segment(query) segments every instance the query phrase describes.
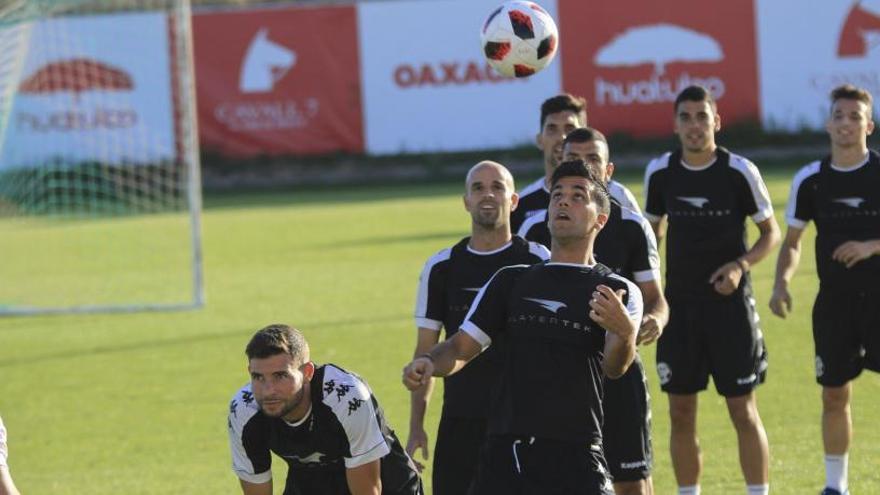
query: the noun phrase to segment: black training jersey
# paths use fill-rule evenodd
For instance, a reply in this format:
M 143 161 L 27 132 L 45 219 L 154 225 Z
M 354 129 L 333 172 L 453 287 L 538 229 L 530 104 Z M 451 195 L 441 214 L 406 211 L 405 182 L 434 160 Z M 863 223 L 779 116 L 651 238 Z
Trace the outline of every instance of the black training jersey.
M 518 204 L 515 210 L 511 212 L 511 232 L 517 232 L 525 221 L 533 215 L 538 214 L 543 210 L 547 210 L 549 203 L 549 191 L 546 186 L 543 176 L 520 191 Z
M 468 245 L 470 238 L 465 238 L 451 248 L 442 250 L 428 260 L 420 278 L 415 314 L 417 326 L 438 331 L 444 327 L 447 340 L 458 330 L 476 295 L 494 273 L 504 266 L 523 264 L 529 265 L 549 259 L 549 251 L 543 246 L 514 236 L 510 242 L 501 248 L 490 252 L 473 251 Z M 485 394 L 500 372 L 500 361 L 495 349 L 491 349 L 472 361 L 461 371 L 445 379 L 443 414 L 454 417 L 486 418 L 489 412 Z
M 304 487 L 314 486 L 313 479 L 318 477 L 336 485 L 345 481 L 345 468 L 352 468 L 380 459 L 383 493 L 412 493 L 411 487 L 419 483 L 418 477 L 393 432 L 386 423 L 382 411 L 367 384 L 357 376 L 333 365 L 318 366 L 310 384 L 312 407 L 310 413 L 300 422 L 292 424 L 282 419 L 264 415 L 255 400 L 249 384 L 245 385 L 233 397 L 229 407 L 228 426 L 234 472 L 240 479 L 254 483 L 265 483 L 272 479 L 270 450 L 285 460 L 289 467 L 286 494 L 303 493 Z
M 768 191 L 756 166 L 746 159 L 719 147 L 716 151 L 716 161 L 704 168 L 695 169 L 682 162 L 682 152 L 667 153 L 651 162 L 646 169 L 645 180 L 646 201 L 644 211 L 645 217 L 652 221 L 659 221 L 665 214 L 668 218 L 667 273 L 667 293 L 678 298 L 699 299 L 718 299 L 726 297 L 717 293 L 709 282 L 710 275 L 722 265 L 739 257 L 747 251 L 744 218 L 751 217 L 756 224 L 770 218 L 773 213 Z M 744 277 L 737 294 L 748 286 L 748 277 Z
M 785 217 L 789 226 L 803 229 L 811 219 L 816 223 L 817 233 L 815 244 L 816 265 L 820 281 L 824 287 L 835 290 L 876 288 L 880 277 L 880 256 L 873 256 L 860 262 L 848 269 L 845 264 L 832 260 L 832 254 L 837 247 L 850 240 L 861 241 L 880 238 L 880 155 L 874 151 L 870 151 L 865 163 L 853 169 L 841 170 L 832 165 L 829 157 L 804 166 L 794 177 Z
M 603 379 L 604 375 L 601 367 L 606 331 L 589 317 L 589 302 L 596 287 L 603 283 L 614 290 L 625 289 L 624 302 L 632 319 L 640 323 L 642 314 L 642 298 L 638 288 L 601 265 L 591 266 L 547 262 L 531 266 L 521 265 L 501 268 L 478 294 L 460 329 L 484 346 L 499 345 L 503 354 L 503 372 L 496 388 L 484 392 L 493 396 L 488 428 L 490 435 L 522 435 L 590 445 L 601 439 Z

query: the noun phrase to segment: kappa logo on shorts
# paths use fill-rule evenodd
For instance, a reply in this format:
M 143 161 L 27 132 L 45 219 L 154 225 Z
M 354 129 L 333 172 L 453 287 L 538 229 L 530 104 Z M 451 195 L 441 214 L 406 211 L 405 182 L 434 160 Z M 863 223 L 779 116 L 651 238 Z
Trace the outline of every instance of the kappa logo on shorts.
M 739 385 L 747 385 L 752 383 L 756 381 L 758 377 L 755 373 L 752 374 L 746 377 L 741 378 L 737 378 L 736 383 Z
M 565 303 L 557 301 L 551 300 L 542 299 L 534 298 L 522 298 L 525 300 L 537 303 L 545 309 L 554 313 L 558 313 L 560 309 L 567 307 Z
M 669 366 L 664 362 L 658 362 L 656 366 L 661 385 L 667 384 L 671 379 L 672 372 Z
M 816 356 L 815 359 L 815 372 L 817 377 L 821 377 L 823 376 L 825 372 L 825 368 L 824 363 L 820 356 Z

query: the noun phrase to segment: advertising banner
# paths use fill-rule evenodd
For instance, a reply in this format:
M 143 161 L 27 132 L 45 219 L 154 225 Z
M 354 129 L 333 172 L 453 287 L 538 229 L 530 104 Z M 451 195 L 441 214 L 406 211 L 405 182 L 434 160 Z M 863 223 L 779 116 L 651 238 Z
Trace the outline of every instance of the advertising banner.
M 491 149 L 532 143 L 539 128 L 539 110 L 541 101 L 560 92 L 560 64 L 558 58 L 542 71 L 526 79 L 510 79 L 499 76 L 485 63 L 480 44 L 480 30 L 484 21 L 499 4 L 499 0 L 440 0 L 427 2 L 415 1 L 362 2 L 358 4 L 359 35 L 361 52 L 366 150 L 374 154 Z M 556 1 L 538 2 L 556 19 Z M 566 46 L 565 34 L 560 34 L 561 45 Z
M 12 105 L 1 141 L 0 168 L 11 168 L 37 166 L 51 160 L 67 163 L 87 161 L 138 164 L 175 159 L 171 66 L 167 20 L 163 14 L 125 14 L 68 18 L 36 22 L 21 32 L 23 46 L 27 46 Z
M 307 155 L 342 151 L 363 152 L 360 74 L 354 6 L 339 7 L 269 8 L 260 10 L 201 13 L 193 17 L 200 138 L 202 150 L 234 157 L 251 157 L 263 155 Z
M 690 0 L 659 2 L 652 0 L 559 0 L 559 16 L 564 89 L 587 98 L 590 124 L 607 133 L 624 132 L 637 136 L 659 136 L 671 134 L 673 124 L 673 103 L 680 90 L 692 84 L 701 84 L 710 89 L 717 100 L 723 123 L 759 120 L 754 10 L 752 2 L 733 2 Z M 789 6 L 788 14 L 799 9 Z
M 814 2 L 807 8 L 798 0 L 759 0 L 757 4 L 761 77 L 761 95 L 762 117 L 765 127 L 772 129 L 793 130 L 804 128 L 821 129 L 828 115 L 830 90 L 844 83 L 851 83 L 869 90 L 876 98 L 880 97 L 880 0 Z

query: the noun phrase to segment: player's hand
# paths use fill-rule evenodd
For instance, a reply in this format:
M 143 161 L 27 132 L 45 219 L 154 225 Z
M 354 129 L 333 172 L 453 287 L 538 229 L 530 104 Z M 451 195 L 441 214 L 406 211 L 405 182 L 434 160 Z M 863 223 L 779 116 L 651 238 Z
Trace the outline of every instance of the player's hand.
M 726 295 L 730 295 L 737 289 L 744 274 L 743 268 L 735 261 L 731 261 L 718 268 L 709 278 L 709 282 L 719 294 Z
M 773 313 L 774 314 L 779 317 L 785 319 L 788 313 L 790 313 L 792 309 L 792 299 L 787 287 L 774 287 L 769 303 L 770 308 Z
M 427 434 L 422 426 L 412 427 L 411 426 L 407 445 L 405 450 L 412 460 L 420 474 L 425 467 L 423 464 L 416 460 L 415 452 L 420 449 L 422 450 L 422 458 L 425 462 L 430 459 L 429 443 Z
M 431 379 L 434 369 L 434 364 L 428 357 L 418 357 L 404 367 L 402 380 L 407 389 L 413 391 L 426 385 Z
M 589 303 L 591 310 L 589 314 L 590 318 L 601 325 L 605 329 L 617 335 L 623 339 L 630 339 L 637 330 L 628 313 L 622 301 L 626 291 L 622 289 L 615 292 L 609 287 L 605 285 L 598 285 Z
M 650 314 L 648 314 L 643 317 L 637 336 L 637 344 L 642 345 L 642 344 L 647 345 L 656 341 L 660 336 L 662 332 L 662 327 L 657 317 Z
M 877 253 L 877 247 L 876 243 L 869 241 L 849 241 L 842 244 L 835 249 L 832 254 L 832 259 L 845 264 L 847 268 L 851 268 L 856 264 L 861 261 L 868 258 Z

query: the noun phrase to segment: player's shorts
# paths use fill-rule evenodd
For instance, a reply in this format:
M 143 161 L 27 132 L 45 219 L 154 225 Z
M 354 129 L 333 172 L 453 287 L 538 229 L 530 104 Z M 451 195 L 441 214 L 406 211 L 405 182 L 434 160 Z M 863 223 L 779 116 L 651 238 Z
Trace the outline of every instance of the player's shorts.
M 603 432 L 605 457 L 614 482 L 640 481 L 650 477 L 652 464 L 651 417 L 650 405 L 645 374 L 641 360 L 637 354 L 635 360 L 626 373 L 618 379 L 606 379 L 603 404 L 604 414 Z
M 591 446 L 584 444 L 506 435 L 489 437 L 482 450 L 477 474 L 469 495 L 614 495 L 610 479 L 606 475 L 607 469 L 600 445 Z
M 864 368 L 880 373 L 880 290 L 870 291 L 836 291 L 820 288 L 814 305 L 812 314 L 815 351 L 815 367 L 817 382 L 824 386 L 840 387 L 860 375 Z
M 711 374 L 718 394 L 727 397 L 735 397 L 748 394 L 765 380 L 768 363 L 766 347 L 758 322 L 758 318 L 751 290 L 748 286 L 741 292 L 720 300 L 695 301 L 691 300 L 678 300 L 667 295 L 670 308 L 670 320 L 657 344 L 657 370 L 662 391 L 674 394 L 693 394 L 706 389 Z
M 472 418 L 456 418 L 443 415 L 440 420 L 434 452 L 432 477 L 433 493 L 437 495 L 462 495 L 467 493 L 476 472 L 479 461 L 480 451 L 486 439 L 487 423 L 486 419 Z

